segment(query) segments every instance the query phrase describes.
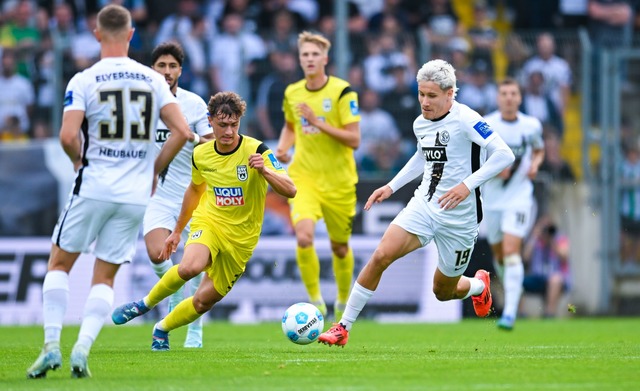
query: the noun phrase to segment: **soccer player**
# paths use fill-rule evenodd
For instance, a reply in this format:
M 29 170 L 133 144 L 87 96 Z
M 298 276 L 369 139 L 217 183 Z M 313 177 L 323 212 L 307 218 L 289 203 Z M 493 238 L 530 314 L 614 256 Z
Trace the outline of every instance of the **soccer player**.
M 164 76 L 173 94 L 177 99 L 190 127 L 195 134 L 194 142 L 186 144 L 172 162 L 160 175 L 158 187 L 152 198 L 145 212 L 143 223 L 143 230 L 146 247 L 154 271 L 160 279 L 173 265 L 172 260 L 159 257 L 166 239 L 170 234 L 175 225 L 179 214 L 183 196 L 191 177 L 191 156 L 195 145 L 213 139 L 213 133 L 207 117 L 207 104 L 198 95 L 178 87 L 178 83 L 182 70 L 184 55 L 182 47 L 176 41 L 169 41 L 159 45 L 152 51 L 152 68 Z M 202 348 L 202 318 L 189 325 L 184 347 Z M 159 120 L 156 133 L 156 145 L 159 150 L 167 139 L 168 133 L 165 125 Z M 170 310 L 178 304 L 184 297 L 182 289 L 170 297 Z M 194 294 L 201 280 L 202 276 L 196 276 L 190 283 L 190 293 Z M 182 235 L 183 243 L 188 238 L 188 223 Z
M 514 79 L 508 78 L 499 83 L 497 102 L 499 110 L 489 114 L 485 118 L 487 122 L 510 147 L 515 156 L 515 161 L 498 175 L 485 183 L 482 189 L 486 213 L 487 239 L 491 246 L 494 259 L 494 268 L 504 288 L 504 309 L 497 326 L 502 329 L 511 330 L 514 325 L 523 288 L 524 270 L 521 254 L 523 239 L 530 229 L 535 218 L 534 211 L 535 202 L 532 183 L 544 158 L 544 145 L 542 137 L 542 125 L 537 118 L 518 112 L 522 99 L 519 85 Z
M 471 296 L 476 314 L 483 318 L 490 313 L 492 303 L 489 273 L 479 269 L 473 279 L 463 276 L 475 244 L 482 215 L 479 187 L 513 162 L 514 156 L 506 144 L 487 124 L 479 114 L 454 100 L 457 89 L 454 68 L 445 61 L 437 59 L 425 63 L 417 73 L 418 95 L 422 113 L 414 122 L 413 126 L 417 141 L 417 152 L 388 184 L 375 190 L 366 202 L 364 209 L 369 210 L 374 203 L 379 203 L 388 198 L 397 190 L 422 174 L 422 180 L 413 197 L 388 227 L 373 255 L 358 275 L 341 320 L 320 336 L 318 341 L 326 344 L 343 346 L 347 343 L 350 329 L 378 285 L 384 271 L 397 259 L 435 240 L 439 254 L 438 265 L 434 275 L 433 290 L 438 300 L 464 299 Z M 481 149 L 486 150 L 488 156 L 485 163 L 480 167 Z
M 156 324 L 153 331 L 152 350 L 158 351 L 169 350 L 168 334 L 172 330 L 194 321 L 209 310 L 227 294 L 242 274 L 258 242 L 262 225 L 268 185 L 277 193 L 288 198 L 295 197 L 296 187 L 270 149 L 259 140 L 239 134 L 240 121 L 246 110 L 246 103 L 234 92 L 220 92 L 213 96 L 208 103 L 209 119 L 214 131 L 215 141 L 203 144 L 194 149 L 192 163 L 192 179 L 184 195 L 181 211 L 175 226 L 165 243 L 160 258 L 167 259 L 176 249 L 183 230 L 192 217 L 190 234 L 185 246 L 184 255 L 180 263 L 170 268 L 143 299 L 122 305 L 113 311 L 112 319 L 115 324 L 123 324 L 147 312 L 165 298 L 175 292 L 189 280 L 206 270 L 205 275 L 195 295 L 183 300 L 161 321 Z
M 291 215 L 297 242 L 296 256 L 301 276 L 310 300 L 325 316 L 328 311 L 321 292 L 319 259 L 314 247 L 314 236 L 316 223 L 320 218 L 324 218 L 330 240 L 333 257 L 332 262 L 338 294 L 334 303 L 334 316 L 339 319 L 344 309 L 352 281 L 354 268 L 354 258 L 349 242 L 352 230 L 352 222 L 355 215 L 357 174 L 354 153 L 360 142 L 358 96 L 346 81 L 326 74 L 326 67 L 331 43 L 321 35 L 304 32 L 298 38 L 299 59 L 305 78 L 287 87 L 283 102 L 285 121 L 275 154 L 281 162 L 287 163 L 291 161 L 289 172 L 298 189 L 298 195 L 291 202 Z M 295 143 L 295 153 L 293 160 L 288 151 Z
M 90 376 L 87 360 L 91 347 L 97 337 L 112 306 L 114 278 L 120 265 L 131 260 L 136 250 L 138 234 L 145 210 L 158 176 L 188 140 L 194 137 L 173 95 L 161 75 L 127 56 L 130 41 L 134 32 L 129 11 L 118 5 L 108 5 L 99 12 L 95 35 L 101 46 L 101 60 L 91 67 L 75 75 L 66 87 L 60 138 L 62 146 L 78 173 L 67 206 L 60 216 L 52 236 L 52 248 L 43 285 L 44 346 L 38 358 L 27 371 L 28 378 L 45 377 L 48 370 L 61 367 L 60 338 L 63 320 L 69 296 L 69 273 L 80 253 L 88 251 L 93 242 L 96 261 L 79 334 L 70 356 L 71 375 L 80 378 Z M 155 149 L 155 125 L 159 116 L 171 131 L 171 136 L 157 156 Z

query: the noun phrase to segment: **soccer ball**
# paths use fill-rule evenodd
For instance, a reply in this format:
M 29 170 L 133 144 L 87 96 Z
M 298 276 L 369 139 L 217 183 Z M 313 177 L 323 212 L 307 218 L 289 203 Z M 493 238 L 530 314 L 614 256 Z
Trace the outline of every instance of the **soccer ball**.
M 282 319 L 282 330 L 286 337 L 295 344 L 304 345 L 316 341 L 323 330 L 324 324 L 324 317 L 320 311 L 313 305 L 309 303 L 302 302 L 291 305 L 285 312 Z

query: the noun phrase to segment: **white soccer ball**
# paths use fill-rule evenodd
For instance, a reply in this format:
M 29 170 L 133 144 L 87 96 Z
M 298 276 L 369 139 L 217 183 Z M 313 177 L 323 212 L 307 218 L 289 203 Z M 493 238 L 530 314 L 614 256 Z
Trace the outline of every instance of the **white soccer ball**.
M 301 302 L 291 305 L 285 312 L 282 319 L 282 330 L 286 337 L 293 343 L 301 345 L 305 345 L 315 341 L 323 331 L 324 323 L 324 317 L 320 311 L 313 305 L 309 303 Z

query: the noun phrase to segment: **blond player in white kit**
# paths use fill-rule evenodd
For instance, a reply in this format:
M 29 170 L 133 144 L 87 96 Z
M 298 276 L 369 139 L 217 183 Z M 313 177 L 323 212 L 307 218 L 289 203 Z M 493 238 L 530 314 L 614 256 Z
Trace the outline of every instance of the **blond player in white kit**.
M 69 273 L 80 253 L 89 251 L 91 243 L 96 243 L 93 252 L 96 257 L 89 295 L 86 301 L 79 334 L 70 356 L 71 377 L 81 378 L 90 376 L 87 360 L 92 345 L 96 339 L 112 306 L 114 297 L 113 286 L 115 276 L 121 264 L 130 261 L 135 253 L 139 229 L 158 174 L 165 168 L 188 140 L 194 137 L 181 111 L 164 78 L 156 72 L 128 57 L 129 42 L 133 35 L 130 13 L 123 7 L 109 4 L 99 12 L 95 35 L 101 46 L 101 60 L 91 67 L 75 75 L 66 87 L 60 138 L 62 146 L 77 171 L 77 176 L 66 207 L 59 219 L 52 235 L 52 248 L 42 289 L 43 296 L 44 346 L 35 362 L 27 371 L 27 378 L 44 378 L 48 370 L 59 368 L 62 364 L 60 338 L 64 316 L 69 298 Z M 160 117 L 171 131 L 171 136 L 159 154 L 155 151 L 155 126 Z
M 498 89 L 498 110 L 485 116 L 487 122 L 505 141 L 515 155 L 515 161 L 497 176 L 486 182 L 482 188 L 487 232 L 487 240 L 491 246 L 494 259 L 494 268 L 503 285 L 505 301 L 502 315 L 497 324 L 499 328 L 512 331 L 516 318 L 523 287 L 524 271 L 521 254 L 523 239 L 531 228 L 535 219 L 534 211 L 535 205 L 532 180 L 536 177 L 538 169 L 544 158 L 544 145 L 542 135 L 542 125 L 538 119 L 520 112 L 519 107 L 522 101 L 520 89 L 516 80 L 508 78 L 500 83 Z
M 454 100 L 457 89 L 454 67 L 440 59 L 427 62 L 417 73 L 418 97 L 423 114 L 414 121 L 413 126 L 417 141 L 417 152 L 388 184 L 374 191 L 365 204 L 364 210 L 369 210 L 374 203 L 379 203 L 388 198 L 397 190 L 422 175 L 422 181 L 409 203 L 390 224 L 373 255 L 361 271 L 351 291 L 342 319 L 319 337 L 319 342 L 331 345 L 345 346 L 351 327 L 377 287 L 385 270 L 399 258 L 434 241 L 439 253 L 438 265 L 434 276 L 433 290 L 438 300 L 443 301 L 472 297 L 474 309 L 478 316 L 485 317 L 490 313 L 492 303 L 489 274 L 479 269 L 474 278 L 463 276 L 473 251 L 482 215 L 482 208 L 479 187 L 514 161 L 513 153 L 478 113 Z M 489 156 L 481 167 L 480 160 L 482 149 Z
M 148 255 L 155 273 L 160 279 L 173 265 L 172 260 L 159 257 L 165 242 L 174 228 L 179 215 L 184 193 L 191 180 L 191 166 L 193 150 L 196 145 L 213 139 L 213 131 L 209 123 L 207 105 L 201 97 L 178 86 L 184 59 L 184 51 L 176 41 L 170 41 L 158 45 L 152 52 L 152 68 L 165 77 L 171 91 L 176 97 L 189 126 L 196 136 L 193 141 L 187 143 L 160 175 L 157 189 L 146 210 L 143 222 L 143 232 Z M 203 316 L 189 325 L 184 347 L 192 348 L 202 347 L 202 332 Z M 156 133 L 156 146 L 160 151 L 169 133 L 166 126 L 162 121 L 158 121 Z M 183 288 L 169 297 L 171 310 L 184 299 Z M 201 275 L 189 281 L 190 294 L 194 295 L 202 279 Z M 188 240 L 189 224 L 182 233 L 182 244 Z

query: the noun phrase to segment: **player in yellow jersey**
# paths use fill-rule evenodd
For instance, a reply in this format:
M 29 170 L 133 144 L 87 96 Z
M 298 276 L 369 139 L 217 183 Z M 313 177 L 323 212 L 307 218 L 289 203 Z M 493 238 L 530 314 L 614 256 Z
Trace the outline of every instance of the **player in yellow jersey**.
M 259 140 L 239 134 L 240 119 L 246 113 L 246 103 L 234 92 L 219 92 L 208 102 L 209 120 L 213 128 L 215 140 L 198 146 L 194 149 L 192 161 L 192 180 L 185 193 L 181 211 L 174 230 L 166 240 L 161 255 L 161 259 L 167 259 L 177 249 L 182 231 L 191 218 L 191 228 L 181 262 L 168 270 L 160 280 L 143 299 L 120 306 L 112 312 L 112 321 L 117 324 L 122 324 L 147 312 L 165 298 L 177 291 L 187 281 L 205 271 L 205 275 L 195 295 L 184 300 L 164 319 L 154 326 L 152 350 L 169 350 L 168 332 L 192 322 L 209 310 L 228 293 L 242 274 L 258 242 L 263 221 L 265 202 L 268 185 L 276 192 L 288 198 L 296 196 L 296 187 L 270 149 Z
M 283 102 L 285 122 L 275 154 L 281 162 L 290 163 L 289 172 L 298 190 L 295 200 L 290 200 L 292 220 L 296 234 L 297 244 L 296 256 L 302 279 L 310 299 L 326 316 L 327 308 L 321 293 L 319 260 L 314 247 L 315 225 L 323 217 L 327 228 L 333 254 L 333 269 L 336 281 L 337 293 L 334 309 L 334 316 L 339 319 L 345 307 L 353 277 L 354 257 L 349 242 L 352 230 L 352 222 L 355 215 L 357 172 L 353 154 L 360 142 L 358 95 L 345 80 L 325 74 L 331 42 L 321 35 L 304 32 L 298 38 L 299 59 L 305 78 L 287 87 Z M 295 144 L 295 153 L 292 160 L 289 151 Z

